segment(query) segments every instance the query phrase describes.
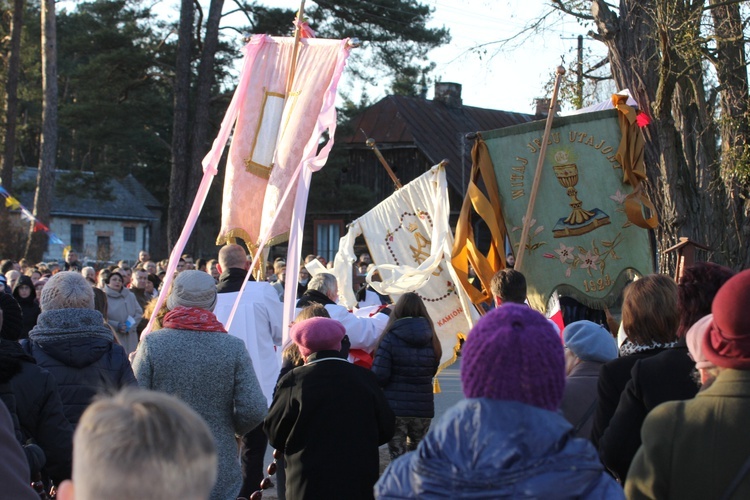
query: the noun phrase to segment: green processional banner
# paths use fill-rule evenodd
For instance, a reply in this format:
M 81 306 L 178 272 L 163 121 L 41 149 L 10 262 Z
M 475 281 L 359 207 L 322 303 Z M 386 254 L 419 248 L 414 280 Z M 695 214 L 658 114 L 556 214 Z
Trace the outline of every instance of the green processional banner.
M 535 309 L 544 310 L 550 296 L 555 289 L 562 295 L 570 296 L 591 307 L 600 308 L 611 305 L 634 274 L 645 275 L 653 272 L 653 260 L 648 231 L 637 226 L 628 220 L 624 207 L 626 196 L 632 192 L 632 187 L 624 182 L 623 168 L 615 157 L 622 137 L 616 109 L 554 119 L 544 161 L 521 272 L 527 277 L 529 302 Z M 522 125 L 481 133 L 493 164 L 509 238 L 517 255 L 546 122 L 538 121 Z

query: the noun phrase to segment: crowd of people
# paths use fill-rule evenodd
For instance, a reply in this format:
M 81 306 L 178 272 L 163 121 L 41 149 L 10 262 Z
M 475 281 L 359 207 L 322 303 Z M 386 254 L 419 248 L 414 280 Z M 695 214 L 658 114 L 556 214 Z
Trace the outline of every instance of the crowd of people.
M 276 258 L 256 281 L 248 272 L 251 262 L 242 247 L 232 244 L 222 247 L 216 259 L 206 261 L 182 255 L 169 291 L 162 288 L 168 262 L 154 262 L 144 250 L 132 265 L 125 261 L 99 269 L 82 265 L 72 250 L 61 264 L 0 261 L 0 471 L 0 483 L 9 498 L 80 498 L 256 500 L 273 480 L 280 499 L 509 498 L 743 498 L 750 493 L 750 439 L 744 431 L 744 418 L 750 416 L 750 339 L 750 271 L 736 272 L 709 262 L 687 267 L 679 279 L 657 274 L 640 277 L 625 287 L 620 320 L 593 321 L 568 313 L 564 329 L 526 305 L 526 278 L 512 266 L 497 272 L 491 281 L 493 301 L 467 336 L 461 351 L 461 382 L 464 398 L 436 420 L 433 382 L 443 355 L 435 326 L 418 291 L 401 294 L 394 303 L 364 286 L 359 298 L 369 314 L 357 314 L 340 305 L 337 279 L 316 265 L 312 277 L 303 264 L 296 282 L 296 307 L 287 345 L 282 345 L 285 260 Z M 365 252 L 353 266 L 354 274 L 365 275 L 373 264 Z M 387 445 L 390 463 L 382 474 L 379 447 Z M 264 458 L 271 445 L 275 462 L 266 469 Z M 158 294 L 166 294 L 163 307 L 155 312 Z M 154 329 L 143 333 L 153 314 Z

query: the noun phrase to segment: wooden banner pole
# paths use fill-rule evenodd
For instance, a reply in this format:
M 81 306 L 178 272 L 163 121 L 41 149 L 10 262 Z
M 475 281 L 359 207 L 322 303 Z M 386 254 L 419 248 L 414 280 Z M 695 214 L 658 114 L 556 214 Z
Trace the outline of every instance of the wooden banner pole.
M 390 166 L 381 153 L 377 147 L 375 140 L 369 137 L 366 141 L 366 145 L 372 149 L 380 162 L 383 166 L 394 183 L 397 189 L 401 189 L 402 185 Z
M 285 99 L 288 98 L 289 93 L 292 92 L 292 87 L 296 70 L 298 50 L 299 48 L 299 43 L 301 36 L 301 30 L 300 25 L 303 21 L 302 17 L 304 12 L 305 0 L 301 0 L 299 9 L 297 15 L 297 24 L 295 27 L 294 45 L 286 87 L 286 92 Z
M 556 70 L 556 76 L 554 88 L 547 117 L 536 169 L 524 222 L 520 241 L 518 251 L 515 262 L 515 269 L 522 270 L 523 261 L 524 257 L 532 218 L 537 194 L 548 143 L 562 77 L 565 73 L 565 68 L 559 65 Z

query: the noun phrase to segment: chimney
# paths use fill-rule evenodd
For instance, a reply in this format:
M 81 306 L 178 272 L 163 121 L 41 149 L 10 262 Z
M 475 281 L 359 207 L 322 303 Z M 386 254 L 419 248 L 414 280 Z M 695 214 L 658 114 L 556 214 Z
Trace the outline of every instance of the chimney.
M 547 117 L 551 101 L 551 98 L 534 98 L 535 108 L 535 119 L 543 119 Z M 555 115 L 559 115 L 561 108 L 559 99 L 554 110 Z
M 461 84 L 446 82 L 436 82 L 434 96 L 433 100 L 444 103 L 447 106 L 456 108 L 462 106 L 461 91 L 462 87 Z

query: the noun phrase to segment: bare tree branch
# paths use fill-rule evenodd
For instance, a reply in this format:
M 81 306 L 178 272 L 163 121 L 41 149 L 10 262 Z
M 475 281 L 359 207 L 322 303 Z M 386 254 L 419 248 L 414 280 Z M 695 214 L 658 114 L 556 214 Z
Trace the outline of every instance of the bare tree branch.
M 575 17 L 579 19 L 588 20 L 594 20 L 593 16 L 589 14 L 585 14 L 581 12 L 575 11 L 564 4 L 562 0 L 551 0 L 554 8 L 564 13 Z

